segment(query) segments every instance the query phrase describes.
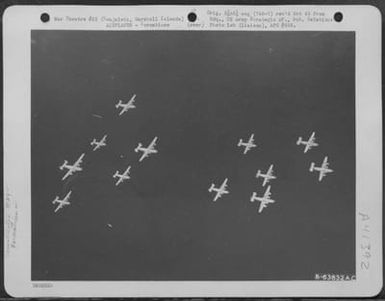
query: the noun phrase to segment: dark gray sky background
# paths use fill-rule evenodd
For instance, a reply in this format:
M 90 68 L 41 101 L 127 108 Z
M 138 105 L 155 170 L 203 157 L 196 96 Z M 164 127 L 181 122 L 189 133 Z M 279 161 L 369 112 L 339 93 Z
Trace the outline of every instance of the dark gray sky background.
M 316 273 L 355 274 L 355 38 L 352 32 L 180 32 L 54 31 L 32 31 L 32 280 L 312 280 Z M 272 198 L 277 201 L 258 214 L 258 203 L 249 202 L 252 191 L 263 194 L 262 180 L 254 178 L 258 169 L 266 170 L 273 163 L 278 179 L 271 182 Z M 86 153 L 83 171 L 61 181 L 64 172 L 57 169 L 66 158 L 72 164 L 82 152 Z M 140 163 L 134 150 L 138 142 L 148 143 L 158 135 L 158 153 Z M 310 162 L 321 163 L 325 155 L 329 156 L 330 167 L 336 171 L 318 182 L 318 174 L 309 172 Z M 214 203 L 208 189 L 212 181 L 218 186 L 227 176 L 230 193 Z M 318 147 L 306 153 L 296 143 L 298 136 L 308 138 L 312 131 L 316 132 Z M 137 108 L 119 117 L 115 105 L 119 99 L 126 101 L 135 93 Z M 257 146 L 245 156 L 237 145 L 239 138 L 245 139 L 254 132 Z M 55 213 L 52 201 L 56 195 L 62 197 L 72 189 L 71 205 Z M 128 165 L 132 166 L 130 180 L 116 187 L 112 176 L 116 170 L 123 171 Z M 107 147 L 92 153 L 89 142 L 108 133 Z

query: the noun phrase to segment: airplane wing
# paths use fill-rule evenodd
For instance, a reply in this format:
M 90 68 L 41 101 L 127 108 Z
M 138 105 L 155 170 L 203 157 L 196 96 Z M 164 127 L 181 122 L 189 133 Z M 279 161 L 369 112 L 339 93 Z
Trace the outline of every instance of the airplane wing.
M 322 164 L 322 168 L 324 169 L 328 168 L 328 164 L 329 165 L 327 161 L 328 159 L 328 158 L 326 155 L 325 157 Z
M 221 191 L 225 191 L 227 187 L 227 183 L 228 179 L 226 178 L 222 184 L 220 188 L 220 192 Z M 221 192 L 223 193 L 225 192 Z
M 264 180 L 262 186 L 265 186 L 267 183 L 269 179 L 268 177 L 264 177 Z
M 272 187 L 269 185 L 266 190 L 264 194 L 264 197 L 262 198 L 269 199 L 271 195 L 270 189 Z
M 219 190 L 216 192 L 216 194 L 214 200 L 215 201 L 222 196 L 221 195 L 221 194 Z
M 264 208 L 266 208 L 268 204 L 276 202 L 273 200 L 268 199 L 268 200 L 261 201 L 258 212 L 260 213 L 262 212 Z
M 82 163 L 82 159 L 84 158 L 85 154 L 86 153 L 82 153 L 78 160 L 77 160 L 73 166 L 79 167 L 77 166 L 81 164 L 79 163 Z
M 270 165 L 269 170 L 268 168 L 267 174 L 268 176 L 272 176 L 273 174 L 273 165 L 274 164 Z
M 125 176 L 123 177 L 127 176 L 130 170 L 131 166 L 128 166 L 128 167 L 122 175 L 123 176 Z
M 309 142 L 314 143 L 315 141 L 315 132 L 312 132 L 312 133 L 309 139 Z
M 261 201 L 258 211 L 258 213 L 261 213 L 266 206 L 266 203 L 262 202 Z
M 155 137 L 152 141 L 149 147 L 148 148 L 152 150 L 153 150 L 153 149 L 156 145 L 157 137 Z
M 66 205 L 70 205 L 70 203 L 64 200 L 60 201 L 57 202 L 59 203 L 57 207 L 54 211 L 55 212 L 56 212 L 62 208 Z
M 122 181 L 122 175 L 121 175 L 117 172 L 116 172 L 113 177 L 115 178 L 118 177 L 118 179 L 116 183 L 115 184 L 117 187 Z
M 252 134 L 249 139 L 249 144 L 253 144 L 254 142 L 254 134 Z
M 309 138 L 308 142 L 306 142 L 306 147 L 305 145 L 304 153 L 305 153 L 311 149 L 313 147 L 311 146 L 316 146 L 315 141 L 315 132 L 312 132 L 311 136 Z
M 217 192 L 215 196 L 213 201 L 215 202 L 218 198 L 219 196 L 219 192 Z
M 130 100 L 129 103 L 131 105 L 133 105 L 135 101 L 136 95 L 135 93 Z
M 66 174 L 63 176 L 62 180 L 64 180 L 71 175 L 72 175 L 73 171 L 72 168 L 69 168 Z
M 103 143 L 107 142 L 106 141 L 107 135 L 104 135 L 101 141 Z
M 72 191 L 69 191 L 65 197 L 64 197 L 63 201 L 66 202 L 67 202 L 71 195 Z
M 54 211 L 55 213 L 63 207 L 64 206 L 60 203 L 56 208 Z
M 139 160 L 140 163 L 144 158 L 146 158 L 148 156 L 148 152 L 145 150 L 144 150 L 142 155 Z

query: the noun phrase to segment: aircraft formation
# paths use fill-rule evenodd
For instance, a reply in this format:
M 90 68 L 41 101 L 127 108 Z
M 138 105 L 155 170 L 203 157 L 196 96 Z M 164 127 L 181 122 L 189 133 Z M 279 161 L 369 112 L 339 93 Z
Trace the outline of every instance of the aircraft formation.
M 85 157 L 85 153 L 82 153 L 79 157 L 73 164 L 69 164 L 68 160 L 64 160 L 64 163 L 58 168 L 61 170 L 67 170 L 63 177 L 62 176 L 62 181 L 65 180 L 76 173 L 83 170 L 82 164 Z M 134 150 L 135 153 L 141 152 L 142 154 L 139 159 L 139 162 L 141 162 L 146 158 L 153 154 L 159 153 L 155 148 L 156 144 L 158 140 L 158 137 L 154 137 L 147 147 L 144 147 L 140 141 L 137 146 Z M 134 104 L 136 96 L 135 93 L 127 103 L 123 103 L 121 99 L 116 105 L 115 104 L 116 109 L 121 109 L 118 116 L 120 116 L 128 111 L 128 110 L 136 108 Z M 66 206 L 72 204 L 69 202 L 71 195 L 72 191 L 70 190 L 62 200 L 58 196 L 51 202 L 57 206 L 54 211 L 55 213 Z M 121 173 L 117 170 L 112 176 L 112 178 L 117 179 L 115 186 L 119 185 L 125 181 L 130 179 L 130 173 L 131 167 L 130 165 Z M 103 137 L 98 140 L 94 137 L 90 144 L 93 147 L 91 151 L 93 152 L 107 146 L 107 139 L 108 135 L 104 135 Z
M 309 170 L 311 172 L 315 171 L 319 172 L 319 176 L 318 179 L 320 182 L 328 173 L 332 173 L 334 171 L 333 170 L 329 168 L 328 156 L 325 156 L 321 166 L 317 167 L 316 167 L 314 162 L 311 162 Z M 308 140 L 306 141 L 303 140 L 302 137 L 299 137 L 296 144 L 299 145 L 305 145 L 304 152 L 305 153 L 307 152 L 314 147 L 318 147 L 318 143 L 315 142 L 315 132 L 312 132 L 312 133 Z
M 258 212 L 261 213 L 263 209 L 267 207 L 268 204 L 276 202 L 271 198 L 271 191 L 270 193 L 271 186 L 269 185 L 266 190 L 263 196 L 258 197 L 256 192 L 253 192 L 250 199 L 251 202 L 259 201 L 260 203 Z M 228 185 L 228 179 L 227 177 L 219 187 L 215 187 L 214 183 L 212 183 L 208 190 L 210 193 L 215 192 L 213 201 L 215 202 L 225 194 L 229 194 Z M 239 139 L 237 146 L 240 147 L 244 147 L 243 151 L 243 155 L 245 155 L 254 148 L 258 147 L 255 143 L 254 134 L 251 134 L 247 141 L 243 141 L 243 139 Z M 264 173 L 259 169 L 256 174 L 256 178 L 263 178 L 262 186 L 264 186 L 272 180 L 277 178 L 273 172 L 273 164 L 271 164 L 268 169 L 266 173 Z
M 256 201 L 260 202 L 258 210 L 258 213 L 261 213 L 269 204 L 276 203 L 271 197 L 271 185 L 268 185 L 263 195 L 258 197 L 257 192 L 252 192 L 250 202 L 254 202 Z M 329 157 L 325 156 L 321 166 L 317 167 L 314 162 L 311 162 L 309 171 L 311 172 L 315 171 L 319 172 L 319 176 L 318 180 L 321 181 L 328 173 L 332 173 L 334 171 L 329 168 L 328 158 Z M 228 178 L 226 178 L 221 185 L 216 188 L 213 182 L 207 191 L 211 192 L 215 192 L 213 201 L 215 202 L 225 194 L 229 194 L 228 185 Z M 263 187 L 271 181 L 277 179 L 277 175 L 276 177 L 273 170 L 274 166 L 275 165 L 271 164 L 265 174 L 259 168 L 255 177 L 263 179 L 262 186 Z M 300 137 L 298 139 L 296 143 L 298 145 L 305 145 L 304 153 L 306 153 L 315 147 L 319 146 L 319 144 L 315 142 L 315 132 L 312 133 L 307 141 Z M 247 142 L 243 141 L 243 139 L 239 139 L 237 146 L 240 147 L 244 147 L 243 154 L 244 156 L 251 150 L 257 146 L 255 143 L 254 134 L 251 134 Z
M 263 194 L 259 196 L 256 191 L 251 193 L 250 202 L 259 201 L 258 213 L 262 213 L 263 209 L 267 208 L 268 205 L 276 202 L 271 197 L 271 181 L 278 178 L 274 173 L 274 165 L 270 164 L 265 174 L 261 169 L 257 170 L 255 177 L 257 179 L 262 178 L 262 188 L 269 184 Z M 86 154 L 83 152 L 72 165 L 66 160 L 59 167 L 60 170 L 67 170 L 61 180 L 65 180 L 76 173 L 83 171 L 82 164 Z M 134 152 L 138 153 L 142 153 L 138 161 L 141 162 L 150 155 L 157 154 L 158 150 L 155 148 L 158 141 L 158 137 L 154 137 L 147 147 L 143 146 L 142 142 L 139 142 L 136 148 L 134 148 Z M 311 162 L 309 172 L 319 172 L 318 180 L 321 181 L 329 173 L 334 172 L 329 167 L 328 157 L 326 155 L 320 166 L 316 166 L 314 162 Z M 222 197 L 230 193 L 228 186 L 229 179 L 225 178 L 223 182 L 217 188 L 213 182 L 208 189 L 209 193 L 215 193 L 213 200 L 215 202 Z M 244 155 L 248 154 L 250 151 L 257 147 L 253 132 L 247 140 L 239 139 L 237 147 L 243 148 L 242 153 Z M 120 99 L 115 106 L 119 111 L 118 116 L 122 115 L 131 109 L 135 109 L 136 93 L 125 103 Z M 316 143 L 315 132 L 312 132 L 308 140 L 304 140 L 300 136 L 295 144 L 300 146 L 304 145 L 304 154 L 312 149 L 320 145 Z M 130 179 L 131 165 L 127 165 L 121 173 L 118 169 L 111 177 L 116 180 L 115 187 Z M 71 197 L 72 191 L 70 190 L 61 200 L 58 196 L 51 202 L 57 206 L 54 211 L 55 213 L 64 207 L 70 205 L 69 201 Z M 107 134 L 106 134 L 98 140 L 95 138 L 91 141 L 92 153 L 107 146 Z

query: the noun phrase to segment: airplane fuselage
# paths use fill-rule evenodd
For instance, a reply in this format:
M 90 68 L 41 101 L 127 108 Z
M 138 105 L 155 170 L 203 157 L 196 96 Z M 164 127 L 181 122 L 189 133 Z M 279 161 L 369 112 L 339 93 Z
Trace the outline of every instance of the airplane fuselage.
M 70 203 L 66 201 L 62 200 L 58 200 L 53 202 L 54 204 L 57 203 L 59 204 L 57 208 L 53 211 L 56 212 L 62 208 L 67 205 L 70 205 Z
M 116 183 L 116 187 L 117 186 L 125 180 L 125 178 L 123 177 L 119 177 L 119 179 Z
M 249 150 L 254 147 L 256 147 L 256 145 L 252 143 L 242 142 L 241 143 L 240 141 L 239 146 L 243 146 L 248 150 Z
M 327 168 L 319 167 L 314 167 L 313 169 L 319 172 L 325 173 L 329 173 L 333 171 L 333 170 Z
M 136 150 L 136 152 L 140 151 L 146 154 L 157 153 L 157 150 L 149 148 L 139 147 L 137 147 Z
M 82 169 L 81 167 L 74 165 L 72 165 L 64 164 L 61 169 L 64 169 L 65 168 L 69 170 L 69 172 L 73 173 L 73 172 L 77 171 L 81 171 Z
M 274 200 L 270 199 L 271 198 L 259 197 L 253 197 L 253 200 L 262 202 L 262 203 L 266 204 L 270 203 L 274 203 Z
M 276 202 L 275 201 L 269 198 L 263 197 L 258 197 L 254 195 L 253 195 L 251 199 L 251 202 L 258 201 L 260 202 L 260 204 L 258 212 L 261 213 L 263 209 L 267 207 L 268 204 L 272 203 Z
M 121 104 L 117 105 L 117 108 L 120 108 L 118 107 L 122 108 L 122 111 L 119 113 L 121 114 L 129 110 L 130 109 L 134 109 L 135 107 L 134 105 L 128 104 Z
M 139 143 L 137 147 L 133 150 L 136 152 L 140 152 L 139 151 L 143 152 L 142 156 L 140 157 L 139 162 L 140 162 L 151 154 L 154 154 L 158 152 L 154 147 L 156 141 L 156 137 L 151 144 L 147 148 L 143 147 L 141 143 Z
M 260 177 L 264 179 L 262 186 L 264 186 L 271 180 L 276 179 L 276 177 L 272 175 L 264 174 L 261 174 L 257 175 L 257 178 Z
M 215 197 L 213 201 L 215 201 L 220 198 L 221 198 L 223 194 L 226 194 L 230 193 L 227 191 L 223 191 L 219 189 L 213 188 L 215 189 L 210 190 L 213 191 L 217 192 L 216 193 Z
M 222 195 L 222 194 L 226 194 L 229 192 L 223 189 L 217 188 L 212 188 L 208 191 L 213 192 L 211 191 L 217 192 L 215 193 Z
M 82 169 L 80 166 L 80 165 L 82 162 L 82 160 L 85 155 L 84 152 L 79 158 L 73 165 L 69 165 L 67 160 L 64 160 L 64 161 L 63 165 L 59 166 L 59 169 L 62 170 L 65 168 L 69 170 L 67 172 L 62 179 L 63 180 L 74 173 L 74 172 L 81 171 Z
M 66 179 L 67 177 L 72 175 L 74 173 L 78 171 L 81 171 L 82 169 L 81 167 L 74 165 L 63 164 L 60 168 L 62 171 L 64 168 L 68 169 L 67 173 L 63 176 L 62 180 Z
M 71 165 L 64 163 L 61 168 L 62 169 L 66 168 L 67 169 L 75 171 L 79 171 L 83 169 L 82 168 L 75 165 Z
M 318 145 L 314 143 L 309 141 L 301 141 L 298 143 L 306 146 L 309 147 L 315 146 Z
M 102 147 L 102 146 L 106 146 L 106 143 L 102 142 L 95 142 L 91 143 L 91 145 L 95 145 L 95 146 L 93 150 L 94 151 Z
M 305 146 L 304 153 L 305 151 L 305 153 L 313 147 L 317 146 L 319 145 L 310 141 L 303 141 L 298 144 L 306 145 Z
M 114 178 L 118 177 L 120 179 L 116 182 L 116 186 L 123 182 L 125 180 L 127 180 L 131 178 L 128 176 L 117 174 L 119 175 L 114 176 Z
M 315 132 L 313 132 L 309 139 L 307 141 L 302 139 L 302 137 L 299 137 L 297 141 L 297 145 L 305 145 L 304 152 L 305 153 L 311 149 L 312 148 L 318 146 L 318 143 L 315 142 Z
M 240 146 L 251 147 L 251 144 L 245 143 L 247 142 L 239 142 L 238 146 L 239 145 Z M 242 141 L 242 139 L 240 140 Z
M 261 174 L 261 173 L 257 176 L 265 179 L 269 179 L 270 180 L 271 179 L 275 179 L 276 177 L 272 175 L 265 174 Z

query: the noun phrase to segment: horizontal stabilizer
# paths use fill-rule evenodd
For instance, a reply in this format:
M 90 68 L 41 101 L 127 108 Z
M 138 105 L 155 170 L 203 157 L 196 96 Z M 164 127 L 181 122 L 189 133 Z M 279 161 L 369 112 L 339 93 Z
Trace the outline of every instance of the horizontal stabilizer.
M 140 152 L 139 151 L 142 146 L 142 145 L 140 142 L 137 147 L 136 147 L 134 151 L 136 152 Z
M 63 170 L 68 163 L 68 162 L 66 159 L 63 164 L 63 166 L 62 164 L 59 168 L 61 169 L 59 170 Z

